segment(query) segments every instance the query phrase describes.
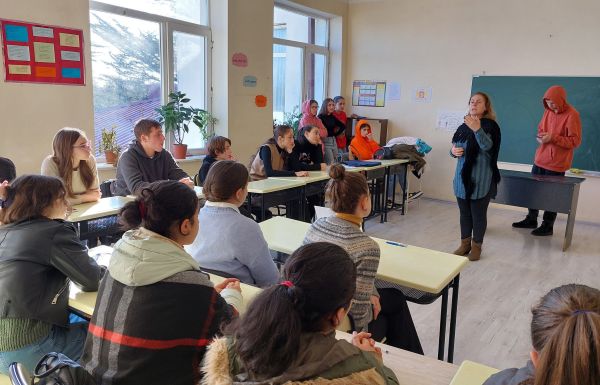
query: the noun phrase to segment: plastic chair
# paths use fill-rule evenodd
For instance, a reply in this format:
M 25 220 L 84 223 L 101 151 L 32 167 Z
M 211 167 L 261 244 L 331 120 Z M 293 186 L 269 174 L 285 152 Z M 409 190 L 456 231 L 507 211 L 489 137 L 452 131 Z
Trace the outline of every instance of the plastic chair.
M 9 365 L 9 376 L 12 385 L 28 385 L 32 384 L 32 376 L 28 371 L 21 363 L 14 362 Z
M 113 195 L 110 188 L 111 184 L 116 180 L 114 179 L 110 179 L 102 182 L 99 187 L 103 198 L 110 197 L 114 196 Z

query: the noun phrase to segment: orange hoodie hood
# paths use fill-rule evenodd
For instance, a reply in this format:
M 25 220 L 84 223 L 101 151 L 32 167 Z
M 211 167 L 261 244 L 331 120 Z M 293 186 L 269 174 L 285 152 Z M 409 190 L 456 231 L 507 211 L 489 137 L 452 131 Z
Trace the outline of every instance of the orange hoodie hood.
M 549 100 L 553 102 L 558 108 L 558 114 L 565 112 L 568 108 L 568 104 L 566 100 L 566 93 L 565 89 L 561 86 L 551 86 L 545 93 L 543 97 L 542 103 L 543 103 L 545 109 L 554 112 L 554 111 L 549 108 L 544 100 Z
M 369 123 L 365 120 L 360 120 L 356 123 L 355 130 L 355 135 L 351 142 L 349 150 L 360 160 L 366 160 L 373 159 L 374 154 L 379 148 L 379 144 L 376 142 L 367 138 L 362 137 L 361 133 L 360 128 L 363 124 L 369 125 L 368 133 L 372 133 Z

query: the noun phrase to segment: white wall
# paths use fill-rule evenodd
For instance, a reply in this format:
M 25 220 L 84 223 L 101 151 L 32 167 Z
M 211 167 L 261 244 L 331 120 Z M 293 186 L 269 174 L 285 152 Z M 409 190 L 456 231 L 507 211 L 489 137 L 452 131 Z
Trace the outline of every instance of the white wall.
M 0 155 L 11 159 L 15 162 L 18 174 L 29 173 L 39 173 L 42 159 L 52 152 L 52 139 L 56 131 L 65 126 L 82 128 L 93 140 L 93 117 L 89 22 L 89 5 L 87 1 L 75 0 L 66 0 L 45 2 L 31 1 L 0 0 L 0 18 L 9 19 L 82 29 L 84 34 L 85 80 L 86 86 L 54 85 L 27 83 L 4 83 L 4 69 L 0 69 L 0 113 L 2 120 L 0 124 Z
M 454 201 L 452 186 L 455 162 L 447 156 L 452 134 L 435 129 L 437 113 L 441 110 L 466 110 L 473 75 L 533 75 L 600 76 L 600 51 L 589 44 L 600 40 L 600 26 L 596 18 L 600 11 L 600 2 L 593 0 L 578 0 L 571 3 L 557 0 L 508 0 L 497 2 L 470 0 L 423 0 L 419 1 L 397 0 L 368 2 L 350 2 L 348 16 L 348 42 L 346 92 L 351 92 L 352 81 L 367 79 L 399 82 L 401 86 L 401 101 L 387 101 L 384 108 L 353 108 L 353 112 L 363 115 L 390 119 L 388 136 L 407 135 L 421 137 L 435 149 L 427 156 L 428 168 L 423 180 L 423 190 L 427 196 Z M 590 177 L 581 187 L 577 219 L 600 223 L 600 206 L 595 198 L 600 192 L 600 178 Z M 418 86 L 432 87 L 432 102 L 428 104 L 415 104 L 410 97 L 412 89 Z

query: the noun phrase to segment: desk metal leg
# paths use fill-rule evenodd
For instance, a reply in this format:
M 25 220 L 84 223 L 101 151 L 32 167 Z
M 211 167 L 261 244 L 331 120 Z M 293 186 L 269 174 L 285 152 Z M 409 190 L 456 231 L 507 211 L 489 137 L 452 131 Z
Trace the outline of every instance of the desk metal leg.
M 454 279 L 452 285 L 452 297 L 451 312 L 450 325 L 448 347 L 448 353 L 447 360 L 449 363 L 453 363 L 453 357 L 455 337 L 456 325 L 457 311 L 457 307 L 459 284 L 459 273 Z
M 404 169 L 403 184 L 404 188 L 403 189 L 402 202 L 402 206 L 401 215 L 405 215 L 407 209 L 408 191 L 408 163 L 404 163 L 404 166 L 405 170 Z
M 576 215 L 578 199 L 579 191 L 579 184 L 575 185 L 572 193 L 571 208 L 570 212 L 568 214 L 567 224 L 565 232 L 565 238 L 563 243 L 563 247 L 562 249 L 564 253 L 571 244 Z
M 385 191 L 384 193 L 383 206 L 383 214 L 381 219 L 381 223 L 387 222 L 387 209 L 388 207 L 387 203 L 389 198 L 389 192 L 388 194 L 390 179 L 390 167 L 386 167 L 383 186 Z
M 439 343 L 438 346 L 438 359 L 443 360 L 444 358 L 446 327 L 447 308 L 448 300 L 448 285 L 442 290 L 442 301 L 440 319 Z

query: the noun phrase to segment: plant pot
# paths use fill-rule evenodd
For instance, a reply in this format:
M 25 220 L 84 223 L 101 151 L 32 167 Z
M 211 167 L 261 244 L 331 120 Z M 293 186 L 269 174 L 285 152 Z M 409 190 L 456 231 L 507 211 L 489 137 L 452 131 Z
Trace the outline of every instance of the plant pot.
M 118 157 L 116 153 L 111 151 L 105 151 L 105 155 L 106 163 L 115 165 L 117 163 Z
M 172 147 L 172 153 L 175 159 L 184 159 L 186 158 L 187 150 L 187 144 L 173 144 Z

